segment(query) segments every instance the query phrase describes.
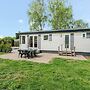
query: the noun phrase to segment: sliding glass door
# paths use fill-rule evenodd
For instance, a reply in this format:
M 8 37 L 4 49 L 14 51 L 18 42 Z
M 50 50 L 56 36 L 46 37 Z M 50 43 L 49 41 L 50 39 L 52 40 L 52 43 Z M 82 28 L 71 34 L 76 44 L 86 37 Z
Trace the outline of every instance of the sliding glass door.
M 34 36 L 34 47 L 37 47 L 37 36 Z
M 30 42 L 29 40 L 30 44 L 30 47 L 37 48 L 37 36 L 30 36 Z
M 33 36 L 30 36 L 30 47 L 33 47 Z

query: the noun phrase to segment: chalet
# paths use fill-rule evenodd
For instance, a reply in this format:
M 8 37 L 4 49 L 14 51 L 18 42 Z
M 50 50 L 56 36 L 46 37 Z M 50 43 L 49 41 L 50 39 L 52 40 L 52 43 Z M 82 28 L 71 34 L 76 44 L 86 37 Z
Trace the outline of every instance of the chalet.
M 17 33 L 15 34 L 20 37 L 19 38 L 20 43 L 19 48 L 22 49 L 35 48 L 41 50 L 43 52 L 56 52 L 58 51 L 58 47 L 64 51 L 67 47 L 67 51 L 69 51 L 75 47 L 75 52 L 80 53 L 85 53 L 89 54 L 90 52 L 90 29 L 77 29 L 75 30 L 63 30 L 47 31 L 37 31 L 25 32 Z

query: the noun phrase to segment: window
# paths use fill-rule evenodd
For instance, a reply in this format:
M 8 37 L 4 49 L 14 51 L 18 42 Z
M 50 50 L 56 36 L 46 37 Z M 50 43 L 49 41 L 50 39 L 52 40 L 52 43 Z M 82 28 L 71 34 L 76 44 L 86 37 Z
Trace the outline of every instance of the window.
M 44 35 L 44 40 L 48 40 L 48 35 Z
M 49 41 L 52 41 L 52 34 L 49 34 Z
M 85 38 L 85 34 L 83 34 L 83 38 Z
M 90 33 L 86 33 L 86 37 L 89 38 L 90 38 Z
M 21 44 L 21 37 L 20 35 L 19 43 Z
M 62 34 L 60 34 L 60 38 L 62 38 Z
M 22 44 L 25 44 L 25 36 L 22 36 Z
M 33 47 L 33 36 L 30 36 L 30 47 Z
M 37 35 L 40 37 L 41 37 L 41 35 Z
M 37 36 L 34 36 L 34 47 L 37 47 Z

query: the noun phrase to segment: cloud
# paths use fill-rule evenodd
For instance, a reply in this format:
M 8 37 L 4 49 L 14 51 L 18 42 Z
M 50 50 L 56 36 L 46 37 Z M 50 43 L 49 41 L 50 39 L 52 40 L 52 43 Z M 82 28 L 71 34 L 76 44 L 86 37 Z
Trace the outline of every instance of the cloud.
M 19 23 L 23 23 L 23 20 L 21 19 L 20 18 Z

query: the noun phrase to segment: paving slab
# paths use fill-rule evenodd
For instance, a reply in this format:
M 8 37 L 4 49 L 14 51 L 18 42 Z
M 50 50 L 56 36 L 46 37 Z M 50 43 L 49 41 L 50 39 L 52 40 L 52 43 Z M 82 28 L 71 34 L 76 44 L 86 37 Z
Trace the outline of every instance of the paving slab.
M 62 58 L 74 60 L 87 60 L 84 56 L 80 55 L 74 56 L 61 56 L 57 54 L 51 53 L 44 53 L 38 54 L 38 56 L 33 58 L 27 59 L 29 58 L 21 58 L 17 55 L 19 54 L 15 52 L 11 53 L 5 54 L 4 55 L 0 55 L 0 58 L 4 59 L 17 60 L 23 60 L 36 62 L 41 63 L 49 63 L 49 61 L 50 61 L 54 58 Z

